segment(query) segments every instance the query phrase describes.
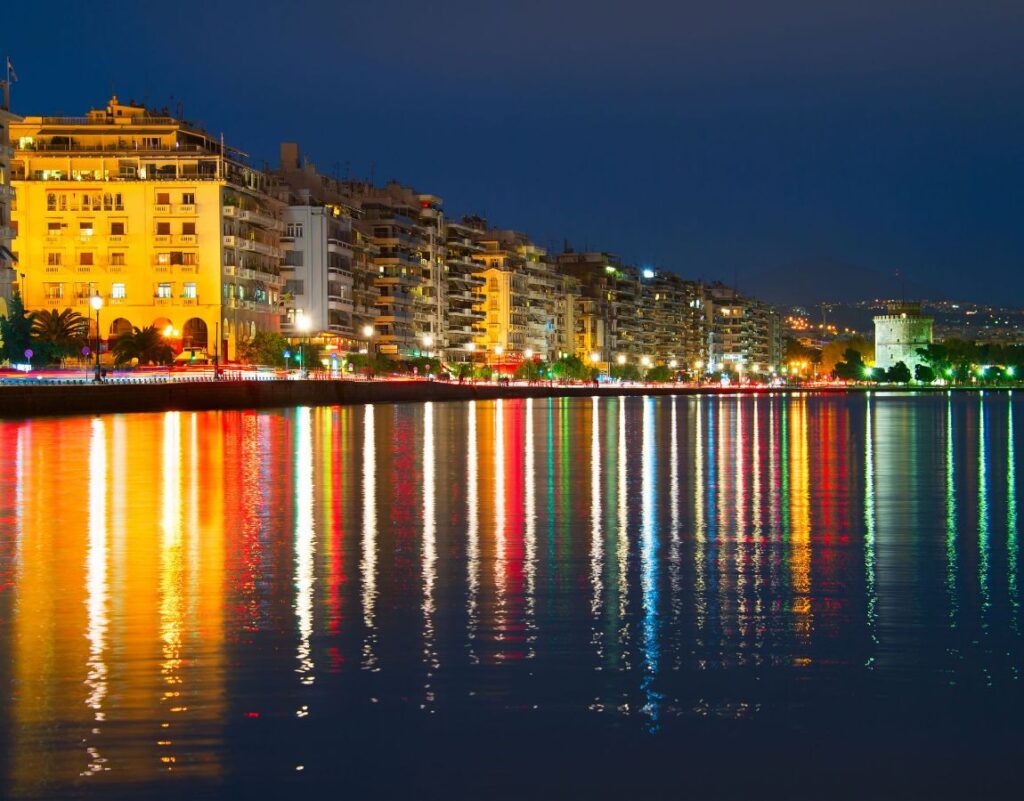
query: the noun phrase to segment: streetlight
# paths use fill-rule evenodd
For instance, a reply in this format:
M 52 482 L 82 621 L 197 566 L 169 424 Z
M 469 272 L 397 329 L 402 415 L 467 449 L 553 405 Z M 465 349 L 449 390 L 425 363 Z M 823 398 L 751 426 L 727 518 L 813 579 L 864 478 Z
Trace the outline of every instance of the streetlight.
M 500 356 L 503 354 L 504 350 L 503 346 L 499 345 L 494 346 L 494 351 L 495 355 Z
M 678 366 L 678 360 L 674 359 L 673 359 L 669 361 L 669 367 L 672 369 L 676 369 Z
M 626 362 L 626 356 L 623 354 L 619 354 L 616 358 L 617 363 L 620 365 L 624 365 Z
M 433 336 L 427 333 L 422 336 L 421 340 L 424 348 L 428 350 L 428 356 L 430 355 L 429 350 L 433 346 L 434 342 Z
M 309 318 L 303 313 L 296 314 L 295 326 L 301 333 L 299 347 L 299 355 L 300 377 L 305 377 L 303 343 L 305 336 L 310 331 L 310 323 Z
M 600 355 L 597 351 L 589 353 L 590 362 L 594 364 L 598 363 L 600 360 Z
M 476 350 L 476 343 L 472 342 L 468 342 L 463 346 L 467 352 L 472 353 Z
M 651 361 L 650 357 L 646 356 L 641 356 L 641 365 L 646 368 L 649 368 L 651 365 Z
M 94 383 L 101 383 L 102 379 L 100 363 L 100 310 L 103 305 L 103 299 L 97 291 L 90 299 L 90 304 L 96 313 L 96 335 L 95 364 Z

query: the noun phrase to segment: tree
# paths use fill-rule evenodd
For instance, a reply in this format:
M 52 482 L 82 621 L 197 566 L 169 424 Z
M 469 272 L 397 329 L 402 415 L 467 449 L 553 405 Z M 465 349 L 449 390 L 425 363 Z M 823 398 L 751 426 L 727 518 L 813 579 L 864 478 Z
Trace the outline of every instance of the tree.
M 862 380 L 866 375 L 866 366 L 864 362 L 860 351 L 852 347 L 846 349 L 843 354 L 844 361 L 837 362 L 832 371 L 837 378 L 845 380 Z
M 532 360 L 523 360 L 517 367 L 513 376 L 519 380 L 535 381 L 540 379 L 540 369 L 537 363 Z
M 904 362 L 901 361 L 890 367 L 886 374 L 886 380 L 893 383 L 908 383 L 911 379 L 911 374 L 910 370 Z
M 473 377 L 475 370 L 475 365 L 470 362 L 459 362 L 449 366 L 449 371 L 457 378 L 461 380 Z
M 836 339 L 824 346 L 820 352 L 821 370 L 823 374 L 831 374 L 840 362 L 844 360 L 848 362 L 847 353 L 851 350 L 859 352 L 862 363 L 873 360 L 874 356 L 874 349 L 872 344 L 857 335 L 846 339 Z
M 277 332 L 258 330 L 252 337 L 240 343 L 239 350 L 239 359 L 246 364 L 283 367 L 287 364 L 283 353 L 290 348 L 288 340 Z
M 84 345 L 88 332 L 89 321 L 78 312 L 66 308 L 60 312 L 56 309 L 39 311 L 35 314 L 32 327 L 32 333 L 36 341 L 43 346 L 41 350 L 49 362 L 61 362 L 69 356 L 78 354 Z
M 26 361 L 25 351 L 33 348 L 32 328 L 35 314 L 25 311 L 20 294 L 15 292 L 8 305 L 8 313 L 6 317 L 0 318 L 0 337 L 2 344 L 0 355 L 6 361 L 10 363 Z
M 623 381 L 640 381 L 641 377 L 638 367 L 634 364 L 626 364 L 622 365 L 616 364 L 611 367 L 610 374 L 613 379 L 617 379 Z
M 649 382 L 660 382 L 658 383 L 668 382 L 673 380 L 673 372 L 666 365 L 658 365 L 649 369 L 645 376 L 645 380 Z
M 930 384 L 935 380 L 936 376 L 935 372 L 932 367 L 926 364 L 919 363 L 915 365 L 914 372 L 914 377 L 916 381 L 926 384 Z
M 485 380 L 489 380 L 492 376 L 494 372 L 492 368 L 488 365 L 481 365 L 475 369 L 475 373 L 476 377 Z
M 117 367 L 129 364 L 134 360 L 138 360 L 138 364 L 171 364 L 174 359 L 174 351 L 153 324 L 145 328 L 133 327 L 132 332 L 120 335 L 113 347 L 114 360 Z
M 590 371 L 577 356 L 563 356 L 551 363 L 550 369 L 550 373 L 552 377 L 558 380 L 590 380 Z

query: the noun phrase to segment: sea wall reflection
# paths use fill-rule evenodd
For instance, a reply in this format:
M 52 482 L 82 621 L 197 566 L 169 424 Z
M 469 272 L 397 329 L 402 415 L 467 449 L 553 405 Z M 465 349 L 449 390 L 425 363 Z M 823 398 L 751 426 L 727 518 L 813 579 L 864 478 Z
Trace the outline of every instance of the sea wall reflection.
M 670 716 L 751 714 L 771 701 L 757 683 L 774 671 L 802 671 L 820 681 L 857 682 L 869 674 L 937 683 L 1018 681 L 1021 656 L 1016 447 L 1019 398 L 1002 394 L 916 398 L 878 394 L 852 398 L 804 396 L 534 400 L 77 418 L 0 423 L 7 468 L 0 476 L 0 636 L 9 706 L 2 715 L 8 794 L 23 795 L 78 782 L 150 778 L 156 771 L 214 778 L 229 771 L 237 728 L 269 719 L 315 727 L 318 715 L 371 705 L 409 706 L 427 715 L 462 709 L 561 709 L 635 717 L 653 732 Z

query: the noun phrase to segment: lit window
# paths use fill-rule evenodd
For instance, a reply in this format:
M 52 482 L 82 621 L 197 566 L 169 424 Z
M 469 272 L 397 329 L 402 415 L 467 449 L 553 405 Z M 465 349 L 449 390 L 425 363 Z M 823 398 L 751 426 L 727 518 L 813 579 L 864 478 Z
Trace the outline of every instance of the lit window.
M 110 262 L 109 260 L 110 265 L 115 266 L 124 266 L 126 262 L 125 261 L 125 252 L 111 252 L 109 256 Z
M 194 299 L 197 297 L 196 288 L 196 282 L 186 282 L 183 286 L 183 297 L 187 299 Z
M 80 235 L 84 237 L 90 237 L 94 234 L 93 224 L 92 220 L 87 222 L 80 222 Z
M 126 285 L 123 283 L 112 283 L 111 298 L 114 299 L 124 299 L 126 296 Z
M 171 298 L 172 294 L 171 283 L 159 283 L 157 286 L 157 292 L 156 294 L 158 298 Z
M 62 261 L 62 254 L 59 252 L 47 252 L 47 264 L 51 266 L 57 266 L 61 265 Z
M 170 264 L 170 253 L 157 253 L 157 265 L 166 265 Z

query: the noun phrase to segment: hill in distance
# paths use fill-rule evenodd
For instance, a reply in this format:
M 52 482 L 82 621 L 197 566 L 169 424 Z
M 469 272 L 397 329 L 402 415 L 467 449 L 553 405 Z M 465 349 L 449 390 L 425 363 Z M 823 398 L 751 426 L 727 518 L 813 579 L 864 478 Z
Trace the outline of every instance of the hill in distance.
M 827 260 L 815 260 L 790 263 L 756 272 L 750 271 L 739 275 L 740 291 L 777 305 L 786 306 L 794 305 L 811 306 L 821 302 L 870 300 L 876 298 L 938 299 L 946 295 L 935 287 L 886 273 Z

